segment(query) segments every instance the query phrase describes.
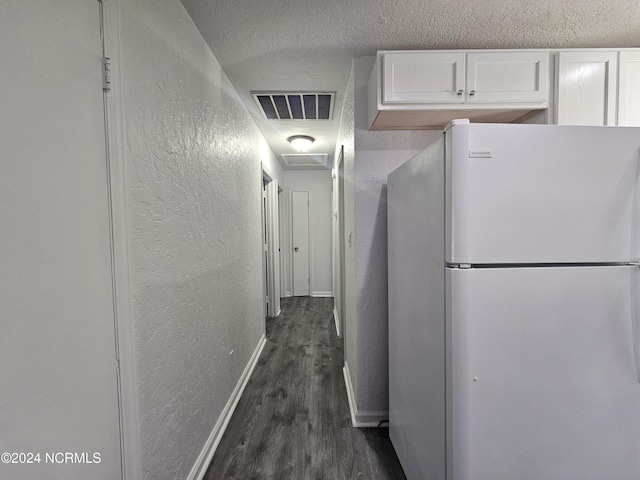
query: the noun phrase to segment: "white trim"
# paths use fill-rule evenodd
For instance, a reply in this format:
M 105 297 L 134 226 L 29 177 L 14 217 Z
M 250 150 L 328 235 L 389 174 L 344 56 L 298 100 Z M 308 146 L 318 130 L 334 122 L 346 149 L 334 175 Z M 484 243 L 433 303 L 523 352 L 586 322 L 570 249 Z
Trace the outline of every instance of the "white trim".
M 124 146 L 124 129 L 121 84 L 119 30 L 119 0 L 102 0 L 104 55 L 110 58 L 112 83 L 111 90 L 105 95 L 105 123 L 107 131 L 108 168 L 111 224 L 111 238 L 116 339 L 117 343 L 116 350 L 118 358 L 118 395 L 120 414 L 122 469 L 123 478 L 130 480 L 141 480 L 142 474 L 136 390 L 135 359 L 135 342 L 131 309 L 128 245 L 127 199 Z
M 277 316 L 280 309 L 280 300 L 281 296 L 280 283 L 280 255 L 279 222 L 278 195 L 279 183 L 277 178 L 274 178 L 267 186 L 268 205 L 269 209 L 268 216 L 268 230 L 270 237 L 269 246 L 270 278 L 270 290 L 269 294 L 270 298 L 271 312 L 272 316 Z
M 336 280 L 336 276 L 338 271 L 336 258 L 337 232 L 336 223 L 338 222 L 337 201 L 337 180 L 335 166 L 333 167 L 331 173 L 331 253 L 331 275 L 332 289 L 336 294 L 334 297 L 334 306 L 333 310 L 334 320 L 337 336 L 340 337 L 340 324 L 338 314 L 336 307 L 336 301 L 335 297 L 338 297 L 340 293 L 338 288 L 338 284 Z M 334 164 L 339 161 L 337 159 Z M 342 300 L 339 297 L 338 301 Z
M 251 375 L 259 359 L 266 342 L 266 338 L 263 334 L 260 340 L 229 399 L 196 461 L 189 474 L 186 480 L 202 480 L 226 429 Z
M 312 215 L 313 207 L 312 209 L 313 201 L 313 191 L 314 190 L 310 189 L 305 191 L 309 192 L 308 193 L 308 209 L 307 213 L 308 223 L 308 245 L 309 277 L 309 292 L 310 296 L 314 296 L 314 249 L 313 245 L 314 233 L 314 229 L 315 223 L 313 222 Z
M 289 209 L 289 195 L 287 189 L 282 189 L 279 193 L 278 199 L 279 209 L 279 224 L 280 230 L 279 234 L 280 246 L 279 244 L 280 252 L 280 291 L 284 293 L 283 297 L 291 297 L 290 284 L 291 273 L 290 266 L 290 225 L 291 221 Z
M 266 229 L 268 251 L 263 258 L 263 265 L 266 260 L 269 279 L 265 288 L 266 294 L 269 300 L 269 307 L 267 312 L 265 312 L 267 317 L 273 317 L 277 316 L 280 309 L 281 288 L 280 281 L 280 255 L 278 193 L 279 188 L 278 181 L 272 174 L 266 165 L 262 162 L 262 183 L 266 182 L 266 186 L 263 187 L 263 197 L 266 197 L 266 210 L 261 206 L 263 214 L 263 234 Z M 263 282 L 265 277 L 263 269 Z
M 349 371 L 347 362 L 345 361 L 343 368 L 343 372 L 345 383 L 348 402 L 352 421 L 352 425 L 355 426 L 356 422 L 355 409 L 356 411 L 355 399 L 355 395 L 352 384 Z
M 327 298 L 333 297 L 333 293 L 331 292 L 324 292 L 320 291 L 322 292 L 312 292 L 311 295 L 312 297 Z
M 351 417 L 353 427 L 360 428 L 373 427 L 377 427 L 380 422 L 389 418 L 389 411 L 358 411 L 355 396 L 347 363 L 345 362 L 343 372 Z
M 343 296 L 344 288 L 342 277 L 342 269 L 343 269 L 341 252 L 343 247 L 341 242 L 340 231 L 340 221 L 343 220 L 340 210 L 340 180 L 339 176 L 340 168 L 344 163 L 344 146 L 341 146 L 335 160 L 332 172 L 332 266 L 332 286 L 334 301 L 334 317 L 338 336 L 341 336 L 341 321 L 340 314 L 343 310 L 345 300 Z
M 356 414 L 356 421 L 353 425 L 354 427 L 363 428 L 377 427 L 381 421 L 388 421 L 389 417 L 389 411 L 357 411 Z

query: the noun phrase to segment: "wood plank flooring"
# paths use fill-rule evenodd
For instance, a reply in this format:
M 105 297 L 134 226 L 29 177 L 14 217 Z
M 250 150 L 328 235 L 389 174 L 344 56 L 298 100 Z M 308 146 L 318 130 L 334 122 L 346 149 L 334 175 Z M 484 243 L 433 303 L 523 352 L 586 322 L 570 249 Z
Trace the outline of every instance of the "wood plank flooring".
M 267 321 L 266 345 L 205 475 L 205 480 L 311 479 L 315 480 L 390 479 L 406 480 L 389 439 L 378 435 L 377 429 L 357 429 L 352 427 L 342 370 L 343 362 L 343 341 L 336 336 L 332 315 L 333 305 L 331 298 L 294 297 L 282 300 L 282 315 Z

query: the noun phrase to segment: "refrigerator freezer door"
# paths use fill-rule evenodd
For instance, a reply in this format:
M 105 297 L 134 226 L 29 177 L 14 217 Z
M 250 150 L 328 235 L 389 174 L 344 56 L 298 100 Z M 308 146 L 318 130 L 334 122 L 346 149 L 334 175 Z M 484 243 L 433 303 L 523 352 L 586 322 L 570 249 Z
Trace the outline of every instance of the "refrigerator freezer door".
M 640 128 L 531 125 L 507 125 L 472 124 L 454 126 L 447 131 L 447 262 L 465 264 L 620 262 L 637 259 L 640 253 L 634 238 L 636 234 L 637 199 L 640 147 Z
M 640 390 L 635 370 L 632 331 L 632 277 L 638 275 L 637 267 L 569 267 L 447 270 L 448 297 L 447 324 L 450 341 L 447 370 L 451 373 L 447 398 L 449 479 L 481 480 L 572 479 L 606 479 L 630 480 L 640 478 Z

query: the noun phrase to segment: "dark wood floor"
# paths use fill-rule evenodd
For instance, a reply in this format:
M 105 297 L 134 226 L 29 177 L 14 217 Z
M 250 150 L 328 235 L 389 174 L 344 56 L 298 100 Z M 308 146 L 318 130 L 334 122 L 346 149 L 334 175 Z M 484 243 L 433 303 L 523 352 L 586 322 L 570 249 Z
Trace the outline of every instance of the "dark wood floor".
M 205 480 L 296 479 L 348 480 L 357 479 L 397 479 L 406 480 L 389 439 L 379 435 L 376 429 L 358 429 L 352 428 L 342 370 L 343 362 L 343 341 L 336 336 L 332 315 L 332 299 L 322 298 L 296 297 L 282 300 L 282 315 L 267 321 L 267 343 L 206 473 Z

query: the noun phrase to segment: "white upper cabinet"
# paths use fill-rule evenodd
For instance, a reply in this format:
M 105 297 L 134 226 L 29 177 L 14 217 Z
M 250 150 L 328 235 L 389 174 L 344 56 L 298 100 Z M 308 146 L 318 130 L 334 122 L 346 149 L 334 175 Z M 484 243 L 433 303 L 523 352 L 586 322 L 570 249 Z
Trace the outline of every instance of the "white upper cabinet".
M 464 93 L 465 71 L 465 53 L 459 53 L 400 52 L 384 53 L 382 60 L 382 103 L 387 104 L 461 103 L 465 102 Z
M 562 51 L 557 54 L 557 81 L 558 85 L 556 103 L 557 123 L 569 125 L 616 125 L 617 79 L 617 61 L 618 53 L 614 51 Z
M 640 126 L 640 51 L 621 51 L 619 58 L 619 86 L 618 119 L 618 125 L 623 126 Z
M 606 49 L 535 50 L 410 51 L 380 51 L 368 84 L 368 114 L 369 128 L 374 130 L 443 128 L 449 120 L 468 117 L 472 122 L 501 123 L 530 121 L 571 125 L 601 125 L 640 126 L 640 49 Z M 555 84 L 550 83 L 551 77 L 555 78 Z M 535 114 L 544 111 L 544 117 Z
M 382 104 L 442 104 L 471 102 L 476 103 L 547 103 L 549 93 L 548 52 L 529 51 L 525 52 L 487 52 L 481 53 L 403 51 L 384 53 L 382 57 Z
M 451 119 L 466 118 L 479 122 L 512 122 L 524 118 L 533 112 L 546 109 L 549 105 L 549 51 L 523 51 L 380 51 L 368 85 L 369 127 L 373 130 L 443 128 Z
M 505 102 L 544 103 L 548 101 L 549 93 L 549 52 L 522 52 L 490 53 L 468 53 L 466 65 L 466 91 L 467 101 L 477 103 L 501 103 Z

